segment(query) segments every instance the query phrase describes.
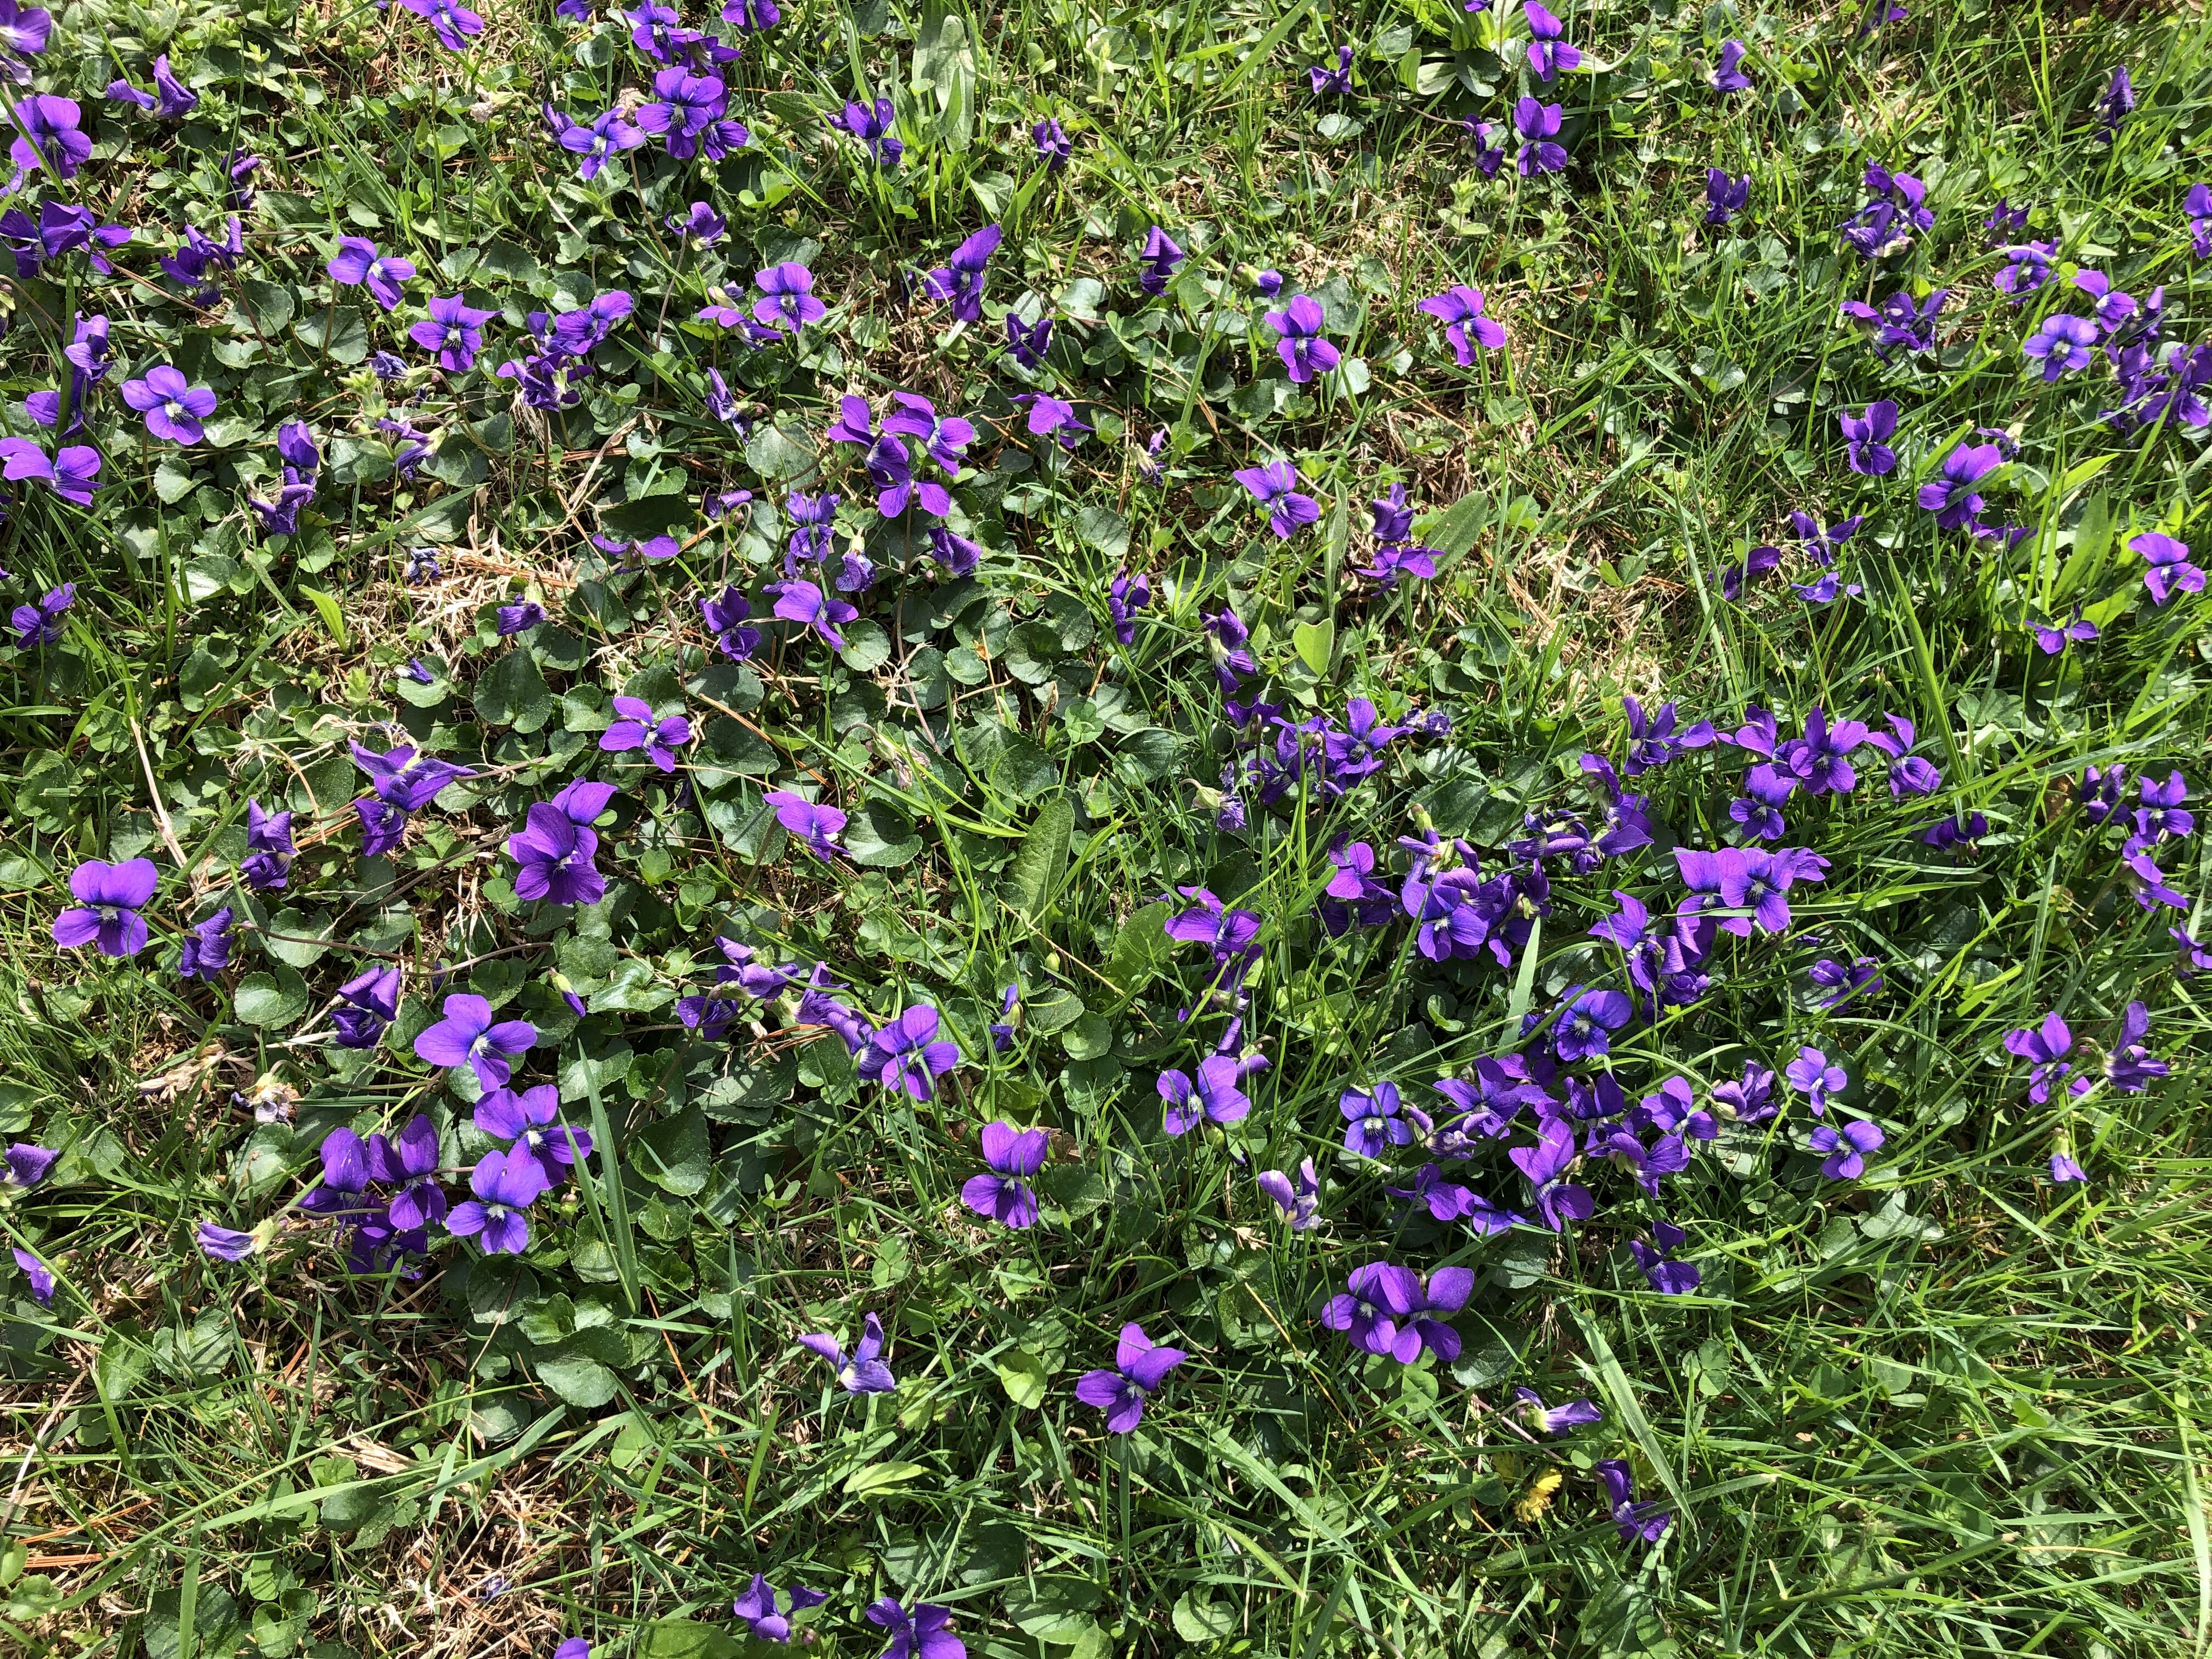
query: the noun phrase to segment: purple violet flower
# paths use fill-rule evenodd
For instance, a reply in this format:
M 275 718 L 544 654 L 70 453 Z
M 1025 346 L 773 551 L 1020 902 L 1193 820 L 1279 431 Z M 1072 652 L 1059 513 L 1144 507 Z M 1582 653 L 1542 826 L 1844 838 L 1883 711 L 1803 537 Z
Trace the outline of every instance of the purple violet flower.
M 78 904 L 60 911 L 51 926 L 54 943 L 64 949 L 76 949 L 96 942 L 101 953 L 111 957 L 131 957 L 144 948 L 149 941 L 149 927 L 138 912 L 151 901 L 159 883 L 159 872 L 150 860 L 138 857 L 115 865 L 93 859 L 76 865 L 67 883 Z
M 1042 1166 L 1048 1146 L 1048 1135 L 1042 1128 L 1018 1131 L 1002 1120 L 984 1126 L 981 1132 L 981 1153 L 992 1173 L 975 1176 L 963 1183 L 962 1202 L 977 1215 L 993 1218 L 1011 1228 L 1027 1229 L 1038 1220 L 1039 1206 L 1036 1194 L 1028 1182 Z
M 1162 1386 L 1169 1374 L 1188 1357 L 1184 1350 L 1155 1345 L 1137 1322 L 1123 1325 L 1117 1343 L 1115 1369 L 1090 1370 L 1079 1379 L 1074 1392 L 1079 1401 L 1107 1411 L 1106 1426 L 1110 1433 L 1125 1434 L 1133 1431 L 1142 1419 L 1148 1398 Z
M 801 1334 L 799 1343 L 831 1364 L 835 1381 L 850 1395 L 885 1394 L 896 1390 L 896 1382 L 888 1365 L 880 1358 L 886 1342 L 879 1317 L 872 1312 L 865 1316 L 862 1337 L 848 1357 L 834 1337 L 825 1334 Z

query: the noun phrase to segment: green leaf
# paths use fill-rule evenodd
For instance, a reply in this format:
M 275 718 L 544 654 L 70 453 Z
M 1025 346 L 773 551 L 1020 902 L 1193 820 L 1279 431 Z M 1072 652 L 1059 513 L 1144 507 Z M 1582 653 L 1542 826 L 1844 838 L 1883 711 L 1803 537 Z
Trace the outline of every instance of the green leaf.
M 1081 999 L 1063 986 L 1049 985 L 1024 997 L 1023 1018 L 1027 1030 L 1037 1035 L 1052 1035 L 1079 1020 L 1086 1011 Z
M 933 4 L 925 11 L 915 37 L 912 85 L 917 96 L 933 93 L 937 110 L 936 137 L 948 152 L 965 153 L 973 140 L 976 66 L 961 13 Z
M 235 1014 L 243 1024 L 265 1028 L 291 1024 L 305 1013 L 309 1000 L 307 988 L 297 970 L 282 963 L 272 972 L 258 972 L 246 975 L 237 987 L 234 998 Z
M 652 1622 L 641 1628 L 634 1652 L 637 1659 L 735 1659 L 743 1650 L 738 1643 L 720 1628 L 693 1620 L 679 1619 L 665 1619 Z
M 309 916 L 288 905 L 270 915 L 265 946 L 270 955 L 280 962 L 301 969 L 311 966 L 330 949 L 334 926 L 327 915 Z
M 893 802 L 872 799 L 854 815 L 845 831 L 845 844 L 854 864 L 885 869 L 902 866 L 920 855 L 923 843 L 904 811 Z
M 745 446 L 746 463 L 766 480 L 796 480 L 815 470 L 816 459 L 811 447 L 773 423 L 763 426 Z
M 480 717 L 490 724 L 513 726 L 520 734 L 535 733 L 550 720 L 555 702 L 542 672 L 526 650 L 509 649 L 477 681 L 472 703 Z
M 319 351 L 327 347 L 327 356 L 336 362 L 349 366 L 365 361 L 370 349 L 369 335 L 361 311 L 356 307 L 343 305 L 313 311 L 294 324 L 292 331 L 298 339 Z
M 246 1623 L 231 1595 L 219 1586 L 200 1583 L 193 1600 L 190 1648 L 184 1644 L 182 1590 L 170 1589 L 151 1597 L 145 1618 L 143 1639 L 146 1659 L 231 1659 L 249 1638 Z
M 1117 562 L 1127 557 L 1131 534 L 1127 519 L 1112 507 L 1100 502 L 1083 507 L 1076 518 L 1076 532 L 1080 542 L 1102 554 L 1107 560 Z
M 1065 796 L 1056 796 L 1046 801 L 1025 839 L 1007 877 L 1018 908 L 1032 918 L 1039 916 L 1057 891 L 1066 866 L 1074 821 L 1074 806 Z
M 188 465 L 173 457 L 165 457 L 155 469 L 153 483 L 156 495 L 165 505 L 173 505 L 183 500 L 197 485 Z
M 630 1165 L 638 1174 L 674 1196 L 690 1197 L 704 1189 L 710 1174 L 711 1152 L 708 1127 L 705 1115 L 697 1107 L 690 1107 L 673 1116 L 659 1120 L 631 1139 L 628 1145 Z
M 677 994 L 672 988 L 659 983 L 649 963 L 632 958 L 622 962 L 615 969 L 608 986 L 591 996 L 587 1005 L 591 1012 L 650 1012 L 674 1000 Z
M 118 1403 L 127 1399 L 152 1370 L 152 1353 L 139 1340 L 137 1328 L 126 1318 L 110 1328 L 100 1340 L 94 1362 L 94 1378 L 98 1394 L 107 1402 Z
M 1317 677 L 1326 677 L 1333 658 L 1335 641 L 1335 629 L 1334 620 L 1325 617 L 1318 621 L 1301 623 L 1292 631 L 1292 643 L 1300 660 Z
M 843 1490 L 848 1496 L 863 1498 L 903 1486 L 928 1473 L 924 1465 L 906 1462 L 890 1462 L 867 1465 L 854 1472 L 844 1483 Z
M 335 596 L 323 590 L 301 584 L 300 589 L 310 600 L 335 643 L 343 649 L 348 644 L 348 634 L 338 600 Z
M 293 319 L 296 309 L 294 292 L 290 286 L 246 277 L 240 283 L 246 307 L 259 333 L 264 336 L 279 335 Z
M 1174 1605 L 1170 1619 L 1176 1633 L 1188 1643 L 1200 1644 L 1223 1638 L 1236 1632 L 1239 1622 L 1236 1609 L 1230 1604 L 1200 1598 L 1200 1593 L 1195 1590 L 1184 1593 Z
M 839 653 L 841 660 L 855 673 L 869 673 L 882 666 L 891 656 L 891 641 L 881 624 L 864 618 L 848 625 L 843 631 L 846 642 Z
M 1024 1350 L 1016 1348 L 994 1360 L 994 1366 L 1008 1397 L 1017 1407 L 1028 1409 L 1042 1405 L 1048 1393 L 1048 1374 L 1043 1360 Z
M 1475 491 L 1462 498 L 1440 514 L 1425 523 L 1419 532 L 1422 542 L 1437 552 L 1455 558 L 1470 551 L 1486 521 L 1489 510 L 1488 496 Z
M 619 1378 L 599 1357 L 605 1353 L 609 1338 L 619 1346 L 620 1339 L 605 1328 L 574 1332 L 550 1348 L 534 1352 L 531 1357 L 539 1380 L 567 1405 L 592 1409 L 612 1401 L 619 1389 Z
M 1103 1014 L 1087 1010 L 1062 1033 L 1061 1041 L 1066 1052 L 1072 1060 L 1096 1060 L 1106 1054 L 1111 1048 L 1113 1035 L 1112 1025 Z
M 1125 998 L 1133 998 L 1146 988 L 1171 957 L 1174 944 L 1164 932 L 1171 911 L 1170 905 L 1156 902 L 1134 911 L 1119 931 L 1105 969 L 1106 976 L 1116 986 Z

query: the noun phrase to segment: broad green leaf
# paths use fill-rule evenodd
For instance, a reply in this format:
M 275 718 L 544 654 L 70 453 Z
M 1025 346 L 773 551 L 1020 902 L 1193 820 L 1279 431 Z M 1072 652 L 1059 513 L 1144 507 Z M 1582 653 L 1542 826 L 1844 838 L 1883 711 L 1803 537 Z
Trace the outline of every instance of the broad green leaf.
M 518 732 L 527 734 L 541 730 L 551 718 L 555 702 L 544 676 L 526 649 L 509 649 L 478 679 L 472 703 L 480 717 L 490 724 L 513 726 Z
M 236 1017 L 244 1024 L 265 1028 L 291 1024 L 305 1013 L 309 1001 L 307 986 L 297 971 L 282 963 L 271 972 L 256 972 L 240 981 L 233 996 Z
M 843 1491 L 848 1497 L 864 1498 L 905 1486 L 928 1472 L 924 1465 L 908 1462 L 890 1462 L 867 1465 L 854 1472 L 844 1483 Z
M 635 1651 L 637 1659 L 736 1659 L 744 1650 L 739 1643 L 722 1629 L 711 1625 L 685 1619 L 664 1619 L 647 1624 L 640 1631 Z
M 869 867 L 896 868 L 909 863 L 921 854 L 924 843 L 902 809 L 890 800 L 878 799 L 865 803 L 848 822 L 843 839 L 854 863 Z
M 1238 1628 L 1239 1617 L 1232 1604 L 1204 1599 L 1199 1591 L 1188 1591 L 1175 1602 L 1170 1620 L 1177 1634 L 1188 1642 L 1199 1644 L 1228 1637 Z
M 1486 522 L 1490 506 L 1488 497 L 1479 491 L 1468 494 L 1425 524 L 1419 532 L 1421 541 L 1437 552 L 1455 558 L 1470 551 Z
M 1024 1350 L 1016 1348 L 994 1360 L 994 1366 L 1009 1399 L 1018 1407 L 1031 1409 L 1042 1404 L 1048 1394 L 1048 1373 L 1042 1360 Z
M 1116 936 L 1111 954 L 1105 966 L 1106 975 L 1126 997 L 1134 997 L 1146 988 L 1170 958 L 1174 946 L 1164 930 L 1172 909 L 1164 902 L 1145 905 L 1132 914 Z
M 538 1351 L 530 1357 L 540 1381 L 558 1397 L 571 1406 L 591 1409 L 607 1403 L 619 1392 L 619 1377 L 605 1362 L 609 1338 L 619 1347 L 621 1340 L 612 1332 L 603 1328 L 573 1333 L 550 1349 Z
M 349 637 L 339 602 L 336 596 L 324 590 L 301 584 L 299 590 L 310 600 L 335 643 L 342 648 L 347 645 Z
M 709 1176 L 711 1153 L 708 1125 L 702 1110 L 690 1106 L 673 1116 L 659 1120 L 630 1139 L 624 1150 L 635 1171 L 675 1197 L 690 1197 L 703 1190 Z
M 1292 630 L 1292 644 L 1301 661 L 1317 677 L 1326 677 L 1334 656 L 1336 630 L 1333 619 L 1323 618 L 1318 621 L 1300 623 Z
M 935 107 L 935 136 L 946 150 L 955 155 L 965 152 L 973 140 L 976 66 L 963 15 L 939 5 L 926 9 L 915 38 L 913 88 L 918 97 L 928 94 Z
M 845 665 L 857 673 L 871 673 L 889 660 L 892 648 L 890 637 L 879 623 L 865 619 L 848 624 L 843 631 L 846 642 L 839 654 Z
M 1066 863 L 1074 820 L 1074 808 L 1064 795 L 1053 797 L 1042 805 L 1010 871 L 1008 883 L 1018 908 L 1033 918 L 1040 915 L 1057 891 Z
M 336 363 L 350 366 L 365 361 L 370 349 L 369 336 L 361 310 L 348 304 L 313 310 L 293 324 L 293 333 L 303 343 L 325 354 Z

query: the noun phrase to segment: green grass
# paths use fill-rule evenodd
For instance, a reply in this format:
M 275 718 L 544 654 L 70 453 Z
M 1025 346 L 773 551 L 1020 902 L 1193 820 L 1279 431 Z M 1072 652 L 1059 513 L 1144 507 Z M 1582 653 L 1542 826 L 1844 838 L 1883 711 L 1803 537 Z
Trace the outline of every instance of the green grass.
M 332 432 L 376 399 L 324 351 L 318 238 L 368 234 L 520 311 L 618 285 L 641 296 L 626 354 L 562 431 L 500 422 L 509 386 L 479 377 L 420 413 L 455 434 L 428 477 L 325 489 L 330 529 L 270 550 L 238 518 L 235 460 L 112 445 L 100 510 L 26 495 L 0 550 L 34 593 L 78 582 L 66 645 L 1 672 L 0 1077 L 15 1134 L 69 1148 L 55 1180 L 0 1213 L 62 1272 L 49 1314 L 17 1282 L 0 1328 L 9 1368 L 1 1617 L 27 1652 L 544 1654 L 561 1633 L 653 1659 L 726 1651 L 727 1603 L 756 1570 L 830 1592 L 819 1650 L 880 1651 L 859 1607 L 884 1592 L 951 1606 L 971 1653 L 2144 1656 L 2202 1654 L 2211 1630 L 2202 996 L 2064 781 L 2087 764 L 2179 765 L 2198 779 L 2206 750 L 2201 600 L 2160 610 L 2121 544 L 2132 528 L 2194 536 L 2202 443 L 2115 439 L 2093 393 L 2023 376 L 1979 219 L 2000 194 L 2138 295 L 2166 285 L 2170 338 L 2203 330 L 2179 203 L 2212 134 L 2212 39 L 2196 18 L 2035 3 L 1917 5 L 1911 25 L 1855 42 L 1850 15 L 1577 11 L 1570 36 L 1605 68 L 1568 78 L 1575 168 L 1563 181 L 1476 174 L 1457 118 L 1494 121 L 1515 79 L 1474 54 L 1457 9 L 1023 5 L 968 13 L 972 140 L 909 114 L 918 143 L 894 181 L 822 135 L 826 100 L 915 95 L 902 14 L 794 4 L 736 78 L 755 150 L 707 174 L 573 179 L 536 117 L 547 96 L 580 112 L 635 80 L 620 35 L 506 9 L 467 59 L 441 53 L 414 19 L 81 4 L 63 17 L 82 96 L 115 74 L 102 40 L 209 67 L 209 115 L 97 185 L 145 220 L 216 222 L 215 160 L 236 138 L 273 159 L 218 334 L 269 338 L 250 364 L 208 356 L 154 284 L 106 298 L 134 351 L 186 339 L 257 434 L 299 406 Z M 1537 805 L 1577 798 L 1576 757 L 1622 750 L 1619 696 L 1667 696 L 1732 729 L 1745 703 L 1910 715 L 1948 788 L 1934 803 L 1989 816 L 1978 853 L 1921 848 L 1880 784 L 1809 817 L 1827 884 L 1794 890 L 1826 951 L 1881 965 L 1881 997 L 1824 1012 L 1805 994 L 1811 950 L 1723 938 L 1717 990 L 1621 1036 L 1632 1097 L 1678 1070 L 1701 1087 L 1808 1042 L 1844 1060 L 1889 1141 L 1869 1180 L 1822 1182 L 1784 1130 L 1669 1189 L 1705 1279 L 1698 1294 L 1652 1296 L 1618 1243 L 1625 1181 L 1566 1242 L 1399 1224 L 1376 1166 L 1334 1162 L 1336 1097 L 1385 1070 L 1425 1089 L 1598 971 L 1582 934 L 1614 885 L 1677 889 L 1671 862 L 1561 881 L 1531 966 L 1438 975 L 1399 926 L 1331 943 L 1307 919 L 1345 828 L 1388 848 L 1419 808 L 1489 849 Z M 979 514 L 990 575 L 951 601 L 918 580 L 878 592 L 884 655 L 771 645 L 757 674 L 705 681 L 693 591 L 775 556 L 720 536 L 562 610 L 593 520 L 794 464 L 702 412 L 704 368 L 737 358 L 689 329 L 705 282 L 806 256 L 841 308 L 783 381 L 740 390 L 795 433 L 847 386 L 915 389 L 1006 425 Z M 400 1040 L 433 1018 L 424 976 L 469 963 L 470 984 L 565 1034 L 550 1056 L 570 1109 L 616 1158 L 548 1200 L 545 1243 L 518 1271 L 354 1278 L 294 1215 L 271 1253 L 237 1268 L 205 1261 L 192 1229 L 271 1216 L 312 1182 L 319 1133 L 397 1127 L 419 1109 L 466 1120 Z M 244 797 L 331 811 L 332 830 L 240 966 L 318 1008 L 370 951 L 408 957 L 412 1001 L 374 1065 L 337 1063 L 222 997 L 55 951 L 46 929 L 76 859 L 181 847 L 226 872 L 242 849 Z M 605 858 L 622 888 L 559 933 L 495 891 L 508 828 L 590 758 L 599 696 L 712 695 L 763 732 L 690 802 L 625 775 L 643 809 Z M 1301 715 L 1339 712 L 1346 693 L 1451 709 L 1452 740 L 1401 753 L 1347 809 L 1299 798 L 1263 832 L 1228 836 L 1195 791 L 1224 758 L 1198 617 L 1231 599 Z M 702 987 L 717 927 L 854 979 L 872 1012 L 928 997 L 957 1024 L 968 1062 L 935 1106 L 857 1085 L 842 1052 L 694 1043 L 672 1000 Z M 1273 1064 L 1236 1146 L 1160 1135 L 1152 1078 L 1206 1050 L 1175 1016 L 1206 981 L 1190 952 L 1156 961 L 1128 917 L 1161 891 L 1206 883 L 1268 918 L 1250 1026 Z M 899 269 L 995 217 L 1008 229 L 991 297 L 1029 289 L 1089 351 L 1099 441 L 1030 465 L 993 329 L 947 339 L 929 308 L 902 309 Z M 1887 375 L 1834 319 L 1838 299 L 1886 295 L 1834 231 L 1870 158 L 1919 172 L 1941 213 L 1900 278 L 1960 295 L 1942 359 Z M 1482 1279 L 1460 1373 L 1364 1361 L 1314 1317 L 1350 1267 L 1389 1255 Z M 356 874 L 344 740 L 394 718 L 442 752 L 507 769 L 469 805 L 428 815 L 388 873 Z M 2100 1035 L 2141 997 L 2174 1073 L 2144 1094 L 2027 1102 L 2001 1036 L 2057 1006 Z M 1723 602 L 1718 574 L 1791 509 L 1869 514 L 1845 603 Z M 1279 404 L 1239 264 L 1275 265 L 1328 309 L 1366 389 Z M 1046 1224 L 1023 1237 L 978 1226 L 957 1201 L 981 1121 L 1065 1130 Z M 1972 428 L 2018 426 L 1999 510 L 2038 531 L 2014 550 L 1937 533 L 1910 487 Z M 1362 544 L 1360 504 L 1393 476 L 1456 556 L 1424 590 L 1382 597 L 1338 578 Z M 1073 1382 L 1127 1318 L 1192 1358 L 1143 1428 L 1112 1441 Z M 834 786 L 879 856 L 833 873 L 787 847 L 757 809 L 769 775 Z M 1287 544 L 1256 535 L 1229 478 L 1259 455 L 1292 453 L 1324 522 Z M 53 323 L 83 302 L 48 282 L 7 283 L 16 319 L 0 358 L 10 404 L 52 380 Z M 1875 484 L 1844 471 L 1834 416 L 1878 394 L 1907 407 L 1905 465 Z M 891 1329 L 895 1395 L 855 1401 L 794 1334 Z M 514 574 L 564 631 L 547 630 L 514 697 L 480 612 Z M 1473 282 L 1510 352 L 1461 370 L 1417 302 Z M 1130 305 L 1127 251 L 1157 222 L 1218 289 Z M 1330 1178 L 1329 1226 L 1293 1237 L 1249 1172 L 1312 1155 Z M 1601 1456 L 1678 1518 L 1662 1548 L 1623 1548 L 1590 1474 Z M 1324 138 L 1304 69 L 1343 39 L 1361 48 L 1358 131 Z M 1725 830 L 1728 788 L 1691 760 L 1650 778 L 1676 836 Z M 1606 1422 L 1540 1446 L 1503 1413 L 1516 1384 L 1598 1400 Z M 1125 562 L 1165 590 L 1124 651 L 1106 628 L 1104 586 Z M 2105 626 L 2094 653 L 2035 654 L 2023 623 L 2086 600 Z M 1753 207 L 1729 232 L 1698 225 L 1708 165 L 1753 174 Z M 2089 135 L 2112 64 L 2134 67 L 2142 105 L 2109 151 Z M 1759 90 L 1723 106 L 1703 86 L 1710 46 L 1741 34 Z M 278 1073 L 301 1093 L 297 1130 L 257 1127 L 232 1096 Z M 738 246 L 678 249 L 661 217 L 710 194 Z M 1008 980 L 1025 986 L 1029 1029 L 1002 1056 L 978 1041 Z M 1065 173 L 1030 157 L 1027 129 L 1057 114 L 1077 138 Z M 1133 481 L 1133 443 L 1174 428 L 1171 487 Z M 450 696 L 395 699 L 410 655 L 450 668 Z M 2096 1179 L 2055 1189 L 2040 1177 L 2062 1133 Z M 441 585 L 410 589 L 401 556 L 444 550 Z M 599 1005 L 568 1032 L 547 969 Z

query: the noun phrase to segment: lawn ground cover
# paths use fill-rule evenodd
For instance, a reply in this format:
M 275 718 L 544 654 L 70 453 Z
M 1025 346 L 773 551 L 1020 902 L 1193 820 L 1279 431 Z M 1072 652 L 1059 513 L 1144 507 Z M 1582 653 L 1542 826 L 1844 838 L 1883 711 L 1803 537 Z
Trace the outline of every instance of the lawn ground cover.
M 41 1656 L 863 1656 L 2185 1655 L 2212 1643 L 2203 1038 L 2203 453 L 2212 419 L 2212 38 L 2196 9 L 2077 4 L 1166 6 L 864 4 L 0 5 L 13 179 L 0 211 L 1 592 L 0 1048 L 2 1631 Z

